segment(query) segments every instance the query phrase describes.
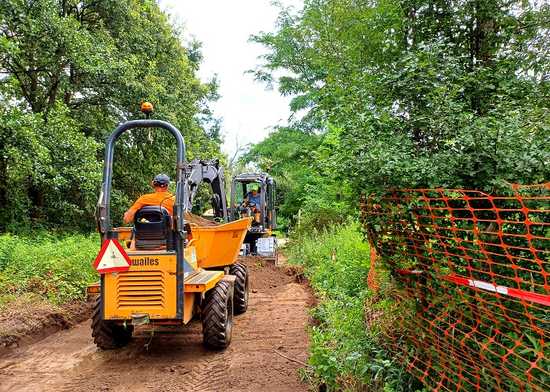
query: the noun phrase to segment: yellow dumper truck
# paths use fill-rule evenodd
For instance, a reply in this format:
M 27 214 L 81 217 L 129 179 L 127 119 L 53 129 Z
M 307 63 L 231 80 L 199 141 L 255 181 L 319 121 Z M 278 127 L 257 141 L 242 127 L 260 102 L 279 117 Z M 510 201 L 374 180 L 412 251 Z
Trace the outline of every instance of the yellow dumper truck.
M 250 217 L 219 225 L 190 214 L 193 189 L 193 177 L 199 168 L 203 174 L 209 170 L 185 162 L 185 140 L 178 129 L 165 121 L 147 119 L 129 121 L 118 126 L 106 142 L 102 189 L 99 197 L 96 219 L 102 242 L 101 250 L 94 264 L 100 275 L 100 283 L 89 287 L 89 293 L 97 292 L 97 296 L 92 323 L 92 335 L 97 346 L 102 349 L 111 349 L 124 346 L 132 337 L 134 327 L 144 325 L 156 329 L 177 329 L 183 327 L 196 317 L 202 320 L 204 344 L 212 348 L 226 348 L 231 340 L 234 312 L 244 312 L 248 304 L 248 278 L 245 266 L 235 263 L 251 221 Z M 160 128 L 166 130 L 174 137 L 177 146 L 175 203 L 172 215 L 162 206 L 147 206 L 136 212 L 133 227 L 111 227 L 110 202 L 114 148 L 116 141 L 123 132 L 141 128 Z M 218 206 L 225 206 L 219 195 L 216 199 Z

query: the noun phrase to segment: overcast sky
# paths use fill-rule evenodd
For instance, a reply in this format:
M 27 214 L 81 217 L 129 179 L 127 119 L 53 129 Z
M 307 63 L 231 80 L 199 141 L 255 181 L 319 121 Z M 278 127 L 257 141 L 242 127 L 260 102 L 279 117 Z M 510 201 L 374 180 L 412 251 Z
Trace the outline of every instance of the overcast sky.
M 160 7 L 186 26 L 186 34 L 194 37 L 202 42 L 203 61 L 199 75 L 202 80 L 207 81 L 217 74 L 220 85 L 221 99 L 213 105 L 215 115 L 222 118 L 222 130 L 225 142 L 222 150 L 231 156 L 235 151 L 237 140 L 240 147 L 260 141 L 267 136 L 273 126 L 285 124 L 290 114 L 288 107 L 289 98 L 281 97 L 276 89 L 268 91 L 263 84 L 254 81 L 252 75 L 244 73 L 258 64 L 257 57 L 266 52 L 262 46 L 248 42 L 250 36 L 261 31 L 273 31 L 278 11 L 271 4 L 271 0 L 238 0 L 234 1 L 220 0 L 160 0 Z M 300 5 L 302 0 L 284 0 L 282 4 L 293 5 Z

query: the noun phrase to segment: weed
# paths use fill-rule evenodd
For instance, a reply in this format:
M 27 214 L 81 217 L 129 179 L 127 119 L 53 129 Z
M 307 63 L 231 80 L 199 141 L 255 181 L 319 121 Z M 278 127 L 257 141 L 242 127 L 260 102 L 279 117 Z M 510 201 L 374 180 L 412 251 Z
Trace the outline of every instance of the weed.
M 386 300 L 373 300 L 366 283 L 369 269 L 369 247 L 363 240 L 359 224 L 352 221 L 347 224 L 305 234 L 291 240 L 287 249 L 290 263 L 302 265 L 306 276 L 309 280 L 319 300 L 319 304 L 311 313 L 317 325 L 310 327 L 311 344 L 309 361 L 316 374 L 305 377 L 308 381 L 316 386 L 325 385 L 328 390 L 361 391 L 410 391 L 418 387 L 400 363 L 395 361 L 387 347 L 385 332 L 393 327 L 389 324 L 393 318 L 388 313 L 395 310 L 394 306 Z
M 8 234 L 0 236 L 0 293 L 0 305 L 9 302 L 15 297 L 28 293 L 34 293 L 46 299 L 55 304 L 61 304 L 72 300 L 84 298 L 87 284 L 97 279 L 97 275 L 91 265 L 94 257 L 98 250 L 99 240 L 96 235 L 68 235 L 60 238 L 56 238 L 44 233 L 33 236 L 15 236 Z

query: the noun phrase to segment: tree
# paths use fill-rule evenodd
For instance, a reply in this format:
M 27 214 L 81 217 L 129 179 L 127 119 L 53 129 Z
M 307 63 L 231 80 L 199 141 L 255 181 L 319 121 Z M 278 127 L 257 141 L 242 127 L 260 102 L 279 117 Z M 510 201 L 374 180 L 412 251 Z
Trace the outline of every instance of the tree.
M 333 171 L 335 158 L 331 155 L 333 138 L 290 128 L 279 128 L 260 143 L 252 146 L 248 152 L 241 157 L 241 163 L 251 165 L 271 174 L 277 182 L 277 200 L 276 204 L 279 208 L 279 218 L 282 229 L 292 225 L 296 230 L 300 226 L 306 228 L 325 226 L 332 223 L 345 221 L 350 212 L 351 191 L 346 179 L 339 176 Z
M 505 181 L 528 183 L 548 180 L 550 152 L 547 146 L 550 132 L 549 101 L 549 50 L 546 35 L 550 11 L 550 6 L 510 0 L 455 0 L 451 1 L 389 0 L 374 2 L 347 0 L 306 0 L 303 9 L 296 13 L 283 9 L 280 13 L 277 32 L 259 34 L 252 39 L 266 46 L 265 64 L 255 71 L 259 80 L 272 81 L 277 74 L 281 93 L 294 96 L 291 107 L 295 111 L 304 110 L 308 113 L 294 127 L 309 133 L 313 130 L 338 140 L 331 155 L 336 162 L 334 172 L 349 180 L 357 194 L 393 187 L 460 186 L 493 190 Z
M 119 122 L 136 117 L 141 99 L 155 103 L 157 117 L 172 122 L 184 133 L 190 157 L 200 153 L 210 157 L 220 155 L 219 125 L 208 108 L 208 101 L 217 98 L 217 82 L 202 84 L 196 76 L 200 60 L 200 44 L 192 42 L 189 49 L 182 47 L 180 29 L 172 26 L 153 0 L 96 1 L 56 0 L 9 0 L 0 3 L 0 91 L 2 116 L 6 119 L 0 126 L 0 199 L 8 207 L 0 225 L 2 231 L 14 223 L 74 226 L 85 228 L 93 227 L 92 215 L 99 185 L 101 153 L 105 138 Z M 117 148 L 114 185 L 113 216 L 118 216 L 137 195 L 147 190 L 151 177 L 158 172 L 174 172 L 174 144 L 170 136 L 156 131 L 134 131 L 122 138 Z M 14 156 L 27 162 L 14 175 Z M 12 190 L 10 183 L 25 178 L 22 189 Z M 72 210 L 71 218 L 58 210 Z M 17 210 L 19 218 L 15 218 L 12 212 Z

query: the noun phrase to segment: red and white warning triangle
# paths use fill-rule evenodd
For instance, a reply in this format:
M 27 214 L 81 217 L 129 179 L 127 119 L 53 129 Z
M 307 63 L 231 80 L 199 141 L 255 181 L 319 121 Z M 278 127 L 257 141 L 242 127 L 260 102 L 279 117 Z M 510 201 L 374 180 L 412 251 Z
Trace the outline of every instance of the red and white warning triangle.
M 127 271 L 131 265 L 131 261 L 127 254 L 123 249 L 117 240 L 111 239 L 104 241 L 100 251 L 94 262 L 94 268 L 101 274 L 109 272 L 114 272 Z

